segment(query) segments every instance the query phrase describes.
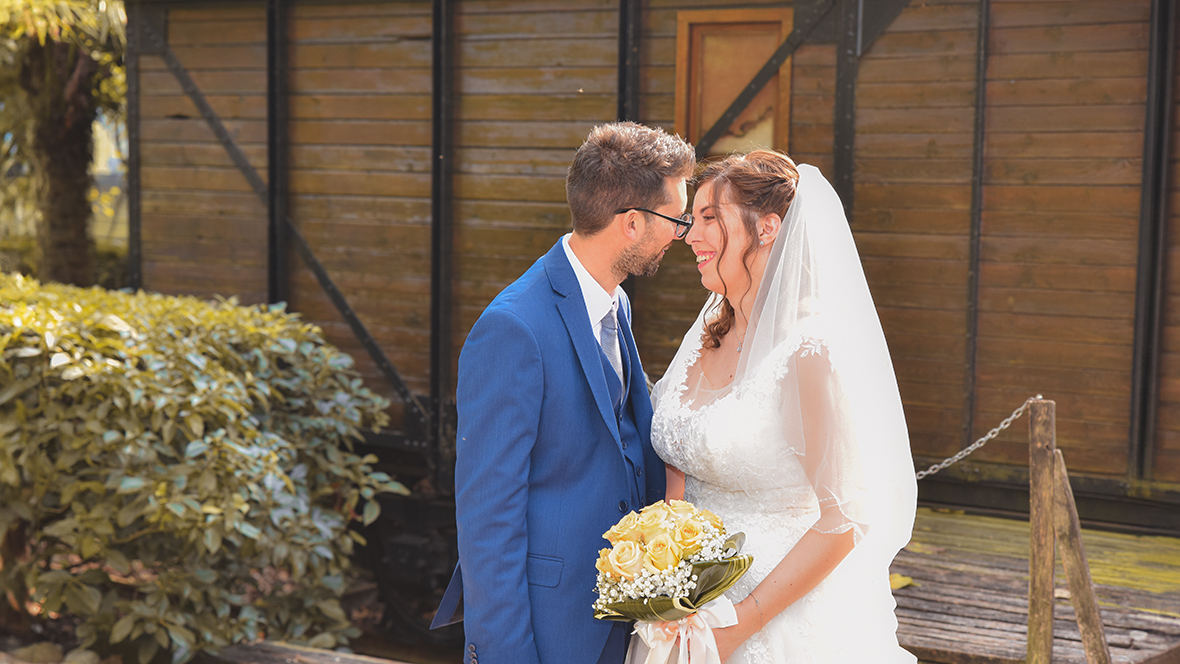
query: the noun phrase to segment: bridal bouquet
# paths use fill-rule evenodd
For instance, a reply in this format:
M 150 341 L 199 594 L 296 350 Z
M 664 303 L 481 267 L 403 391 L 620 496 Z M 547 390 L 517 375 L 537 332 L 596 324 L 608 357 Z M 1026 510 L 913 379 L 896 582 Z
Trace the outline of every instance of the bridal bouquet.
M 640 621 L 635 630 L 650 649 L 647 664 L 668 662 L 678 636 L 680 640 L 680 662 L 686 662 L 690 653 L 694 662 L 720 661 L 711 629 L 736 624 L 736 613 L 731 602 L 723 596 L 749 568 L 753 561 L 751 556 L 738 554 L 745 539 L 742 533 L 729 535 L 717 515 L 684 501 L 658 502 L 645 508 L 640 513 L 630 512 L 604 535 L 613 547 L 602 549 L 596 565 L 598 600 L 593 604 L 595 618 L 607 620 Z

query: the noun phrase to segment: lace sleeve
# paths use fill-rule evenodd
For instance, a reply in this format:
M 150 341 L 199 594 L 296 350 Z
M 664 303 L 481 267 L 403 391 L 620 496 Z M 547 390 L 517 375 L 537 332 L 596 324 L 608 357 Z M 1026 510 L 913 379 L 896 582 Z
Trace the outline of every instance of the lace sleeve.
M 820 508 L 820 517 L 812 528 L 823 533 L 841 533 L 853 529 L 857 543 L 867 534 L 868 526 L 863 503 L 865 494 L 864 470 L 846 394 L 832 365 L 828 347 L 818 340 L 808 339 L 801 344 L 794 358 L 798 371 L 788 373 L 784 379 L 793 384 L 783 387 L 798 389 L 799 419 L 787 418 L 795 429 L 788 434 L 802 437 L 802 444 L 795 449 L 815 492 Z

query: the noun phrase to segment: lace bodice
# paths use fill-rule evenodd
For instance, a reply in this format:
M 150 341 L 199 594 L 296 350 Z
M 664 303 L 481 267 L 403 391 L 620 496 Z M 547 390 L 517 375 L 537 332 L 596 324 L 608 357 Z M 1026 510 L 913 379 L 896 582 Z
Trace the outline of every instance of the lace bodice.
M 701 352 L 699 340 L 685 362 L 674 364 L 656 405 L 652 427 L 652 444 L 665 462 L 685 472 L 689 482 L 713 487 L 732 494 L 735 501 L 749 501 L 763 512 L 807 512 L 818 508 L 816 496 L 797 453 L 802 447 L 802 440 L 785 440 L 779 412 L 783 374 L 789 370 L 791 356 L 814 356 L 825 352 L 823 340 L 807 335 L 781 351 L 756 377 L 735 391 L 722 390 L 707 394 L 688 395 L 688 373 L 695 371 Z

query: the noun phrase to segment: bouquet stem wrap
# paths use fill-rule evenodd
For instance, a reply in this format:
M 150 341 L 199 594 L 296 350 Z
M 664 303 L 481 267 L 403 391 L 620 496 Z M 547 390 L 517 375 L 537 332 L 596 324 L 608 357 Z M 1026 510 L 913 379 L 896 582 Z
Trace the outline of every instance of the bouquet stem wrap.
M 723 596 L 709 602 L 694 613 L 674 622 L 638 622 L 635 631 L 650 649 L 644 664 L 667 664 L 671 662 L 699 664 L 721 664 L 720 655 L 712 629 L 736 625 L 738 621 L 735 607 L 729 599 Z M 677 638 L 680 646 L 677 651 Z

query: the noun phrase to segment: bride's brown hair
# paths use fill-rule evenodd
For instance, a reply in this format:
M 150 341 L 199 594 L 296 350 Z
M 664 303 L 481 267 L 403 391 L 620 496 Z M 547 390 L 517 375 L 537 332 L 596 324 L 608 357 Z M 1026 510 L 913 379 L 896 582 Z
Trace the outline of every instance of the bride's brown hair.
M 724 193 L 738 206 L 742 222 L 748 237 L 747 246 L 742 249 L 742 261 L 748 275 L 752 276 L 749 269 L 750 259 L 757 250 L 758 222 L 761 217 L 773 213 L 785 221 L 787 210 L 794 198 L 799 177 L 796 165 L 787 155 L 776 151 L 758 149 L 745 154 L 732 155 L 724 159 L 707 164 L 695 181 L 697 190 L 706 183 L 714 183 L 710 204 L 719 219 L 719 204 Z M 735 319 L 735 311 L 723 292 L 716 314 L 705 326 L 702 336 L 702 346 L 707 349 L 719 348 L 723 337 L 732 329 Z M 722 245 L 716 260 L 719 264 L 727 249 L 729 237 L 725 226 L 721 223 Z M 727 291 L 728 287 L 722 278 L 723 291 Z

